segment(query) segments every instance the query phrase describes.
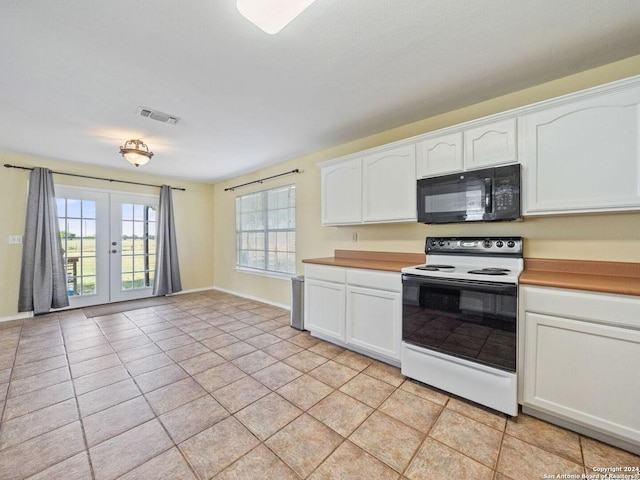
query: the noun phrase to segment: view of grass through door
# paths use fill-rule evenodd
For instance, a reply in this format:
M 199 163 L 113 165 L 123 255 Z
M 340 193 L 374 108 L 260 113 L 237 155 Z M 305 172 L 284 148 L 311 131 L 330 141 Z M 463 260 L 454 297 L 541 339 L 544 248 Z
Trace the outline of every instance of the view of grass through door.
M 62 246 L 67 273 L 67 290 L 69 296 L 96 294 L 96 201 L 67 198 L 57 198 L 57 208 Z
M 154 282 L 156 238 L 156 207 L 142 204 L 121 203 L 122 212 L 121 263 L 121 290 L 128 290 L 152 287 Z
M 153 195 L 112 192 L 61 185 L 56 187 L 56 198 L 58 219 L 67 277 L 67 290 L 72 308 L 148 297 L 152 296 L 156 259 L 156 212 L 159 198 Z

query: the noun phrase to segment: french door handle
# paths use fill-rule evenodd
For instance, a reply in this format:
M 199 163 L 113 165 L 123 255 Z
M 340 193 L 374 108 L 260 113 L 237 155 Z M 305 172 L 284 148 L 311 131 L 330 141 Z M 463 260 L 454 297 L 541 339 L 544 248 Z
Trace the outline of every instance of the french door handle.
M 111 251 L 112 255 L 113 254 L 117 253 L 117 251 L 118 250 L 114 249 L 112 250 Z

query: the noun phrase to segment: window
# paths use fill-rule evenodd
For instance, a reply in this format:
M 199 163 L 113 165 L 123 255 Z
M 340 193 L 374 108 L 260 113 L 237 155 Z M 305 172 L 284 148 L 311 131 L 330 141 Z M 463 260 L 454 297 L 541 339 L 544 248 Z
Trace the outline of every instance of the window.
M 242 269 L 289 274 L 295 274 L 296 269 L 295 246 L 295 185 L 290 185 L 236 197 L 237 267 Z

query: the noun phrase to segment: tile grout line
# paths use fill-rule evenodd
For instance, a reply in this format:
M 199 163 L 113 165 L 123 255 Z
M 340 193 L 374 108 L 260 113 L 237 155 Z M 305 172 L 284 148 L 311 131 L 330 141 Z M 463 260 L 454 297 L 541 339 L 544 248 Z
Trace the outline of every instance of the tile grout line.
M 6 392 L 2 410 L 0 413 L 0 433 L 1 435 L 4 425 L 4 416 L 8 401 L 9 396 L 9 392 L 14 375 L 15 365 L 18 350 L 24 327 L 24 320 L 22 320 L 20 326 L 20 330 L 18 333 L 18 340 L 14 349 L 12 365 L 11 366 L 11 371 L 7 385 L 7 392 Z
M 69 359 L 67 350 L 66 341 L 63 334 L 63 341 L 68 364 L 70 380 L 76 406 L 76 410 L 78 415 L 78 419 L 80 422 L 84 445 L 85 447 L 84 452 L 87 458 L 88 463 L 92 480 L 95 480 L 95 474 L 92 459 L 89 451 L 89 447 L 83 418 L 81 414 L 76 388 L 71 371 L 71 364 Z M 93 319 L 91 319 L 94 323 Z
M 325 358 L 325 362 L 321 365 L 316 367 L 308 372 L 306 373 L 308 373 L 315 369 L 316 368 L 318 368 L 323 365 L 332 360 L 332 358 L 334 358 L 338 355 L 334 355 L 334 357 L 326 357 L 324 355 L 320 355 L 323 356 Z M 368 374 L 364 373 L 364 370 L 366 370 L 367 367 L 365 367 L 365 369 L 359 370 L 358 369 L 358 374 L 362 373 L 363 374 L 369 376 Z M 280 338 L 280 342 L 277 343 L 279 343 L 283 341 L 287 341 L 292 337 L 287 338 L 283 338 L 279 337 Z M 302 350 L 308 350 L 313 347 L 318 344 L 316 342 L 315 344 L 310 346 Z M 335 388 L 329 385 L 330 389 L 331 387 L 334 392 L 336 391 L 339 391 L 339 388 Z M 398 390 L 399 389 L 399 385 L 397 388 L 395 385 L 391 385 L 395 388 L 394 392 Z M 346 440 L 348 440 L 348 437 L 343 437 L 343 441 L 340 445 Z M 332 452 L 323 460 L 323 462 L 330 456 Z M 280 396 L 280 394 L 279 394 L 273 390 L 269 389 L 274 393 L 275 393 Z M 243 341 L 242 339 L 238 339 L 239 341 Z M 393 394 L 393 392 L 389 394 L 389 396 Z M 378 409 L 376 409 L 371 412 L 372 413 Z M 210 396 L 214 396 L 210 393 L 209 394 Z M 108 338 L 107 336 L 107 341 L 109 341 Z M 364 422 L 368 416 L 363 421 Z M 372 377 L 370 378 L 374 378 L 376 377 Z M 144 392 L 142 395 L 144 396 Z M 388 398 L 388 396 L 384 399 Z M 303 374 L 305 373 L 303 372 L 302 372 Z M 234 416 L 236 415 L 234 414 L 233 414 Z M 135 348 L 137 347 L 132 347 Z M 316 352 L 311 352 L 314 353 Z M 130 376 L 130 371 L 129 374 Z M 135 378 L 134 381 L 135 383 Z M 346 383 L 349 381 L 345 382 Z M 231 414 L 230 411 L 229 413 Z M 177 328 L 179 328 L 178 326 Z M 352 396 L 351 398 L 353 398 Z M 356 398 L 355 400 L 357 400 Z M 253 403 L 255 403 L 254 401 Z M 306 413 L 305 411 L 304 413 Z M 371 415 L 370 413 L 369 415 Z M 338 448 L 337 446 L 336 448 Z M 133 380 L 133 377 L 132 378 Z M 137 385 L 137 382 L 136 383 Z M 384 403 L 384 400 L 383 401 Z M 157 419 L 157 416 L 156 417 Z M 335 452 L 335 449 L 334 450 Z
M 78 418 L 72 422 L 66 424 L 49 431 L 41 433 L 35 437 L 25 440 L 11 447 L 14 447 L 45 434 L 74 423 L 76 421 L 80 422 L 80 425 L 83 437 L 83 441 L 85 448 L 83 452 L 87 452 L 87 457 L 89 457 L 87 449 L 87 444 L 83 426 L 81 420 L 77 398 L 75 394 L 75 389 L 73 384 L 68 356 L 62 328 L 58 315 L 56 313 L 56 321 L 60 330 L 60 334 L 63 342 L 64 354 L 68 364 L 66 365 L 69 376 L 69 381 L 73 389 L 76 411 Z M 36 475 L 45 471 L 50 468 L 54 467 L 66 461 L 82 452 L 80 452 L 64 458 L 58 462 L 46 466 L 41 470 L 32 473 L 30 476 Z M 70 399 L 67 399 L 34 411 L 38 411 L 67 401 Z M 90 463 L 91 474 L 93 479 L 93 470 Z M 63 383 L 65 381 L 51 385 L 51 386 Z M 33 413 L 33 411 L 25 414 L 26 415 Z M 25 415 L 23 415 L 14 418 L 19 418 Z M 32 393 L 31 391 L 26 393 Z M 38 389 L 37 391 L 42 389 Z
M 348 350 L 344 348 L 341 353 L 332 357 L 317 353 L 311 349 L 315 347 L 318 343 L 305 347 L 303 347 L 291 339 L 297 336 L 295 334 L 291 336 L 282 337 L 278 335 L 274 336 L 279 340 L 274 344 L 267 345 L 261 348 L 253 347 L 255 352 L 262 352 L 268 355 L 263 349 L 273 345 L 281 344 L 282 342 L 286 342 L 303 349 L 301 351 L 293 354 L 290 354 L 282 358 L 274 357 L 277 361 L 275 364 L 284 364 L 296 369 L 301 375 L 291 380 L 275 389 L 268 387 L 269 392 L 267 395 L 274 393 L 285 401 L 290 402 L 280 394 L 277 390 L 293 382 L 302 376 L 307 375 L 326 385 L 328 385 L 322 381 L 309 374 L 315 370 L 325 365 L 329 362 L 335 361 L 335 358 Z M 319 355 L 325 359 L 323 363 L 305 372 L 300 370 L 285 363 L 284 360 L 301 352 L 306 351 Z M 346 437 L 342 437 L 342 441 L 316 465 L 309 475 L 313 475 L 318 469 L 322 465 L 334 454 L 336 450 L 343 446 L 353 432 L 357 430 L 373 413 L 380 411 L 382 415 L 384 413 L 379 410 L 390 397 L 400 390 L 402 386 L 407 380 L 406 378 L 397 386 L 393 385 L 393 391 L 388 395 L 351 431 L 350 435 Z M 519 438 L 509 434 L 506 432 L 509 420 L 507 418 L 505 426 L 501 432 L 501 439 L 497 454 L 497 456 L 492 469 L 494 479 L 499 475 L 498 468 L 500 462 L 500 458 L 503 452 L 504 443 L 505 439 L 512 437 L 517 439 L 522 442 L 545 451 L 550 454 L 575 463 L 575 460 L 570 459 L 560 454 L 546 449 L 528 441 Z M 441 407 L 440 411 L 422 440 L 414 452 L 403 471 L 399 475 L 404 475 L 408 470 L 414 461 L 417 454 L 423 446 L 427 438 L 433 438 L 429 436 L 434 427 L 443 413 L 449 406 L 452 396 L 448 396 L 443 406 L 429 399 L 419 396 L 412 392 L 402 390 L 409 395 L 424 399 Z M 226 470 L 231 465 L 237 462 L 253 451 L 261 445 L 263 445 L 286 465 L 289 465 L 275 453 L 265 445 L 266 441 L 278 432 L 297 419 L 302 415 L 306 413 L 312 418 L 318 421 L 334 432 L 336 431 L 320 420 L 316 419 L 313 415 L 309 414 L 309 410 L 323 400 L 321 399 L 305 410 L 299 409 L 303 412 L 291 420 L 285 425 L 280 427 L 277 431 L 272 434 L 263 441 L 256 439 L 259 443 L 252 449 L 236 459 L 224 468 L 221 472 Z M 271 322 L 280 317 L 269 318 L 263 317 L 265 319 L 261 322 L 255 323 L 246 323 L 241 319 L 237 318 L 233 315 L 238 315 L 238 311 L 234 313 L 230 313 L 222 316 L 228 317 L 229 321 L 224 323 L 231 323 L 235 321 L 243 323 L 247 325 L 239 329 L 235 329 L 229 332 L 225 330 L 222 330 L 224 333 L 234 337 L 233 333 L 238 330 L 242 330 L 246 328 L 255 328 L 263 333 L 259 335 L 266 334 L 274 335 L 270 332 L 283 327 L 273 328 L 269 325 L 270 330 L 262 330 L 258 325 L 261 323 L 266 323 Z M 197 477 L 197 473 L 180 448 L 169 434 L 167 429 L 159 418 L 160 416 L 153 412 L 154 417 L 153 418 L 158 420 L 163 428 L 163 429 L 172 441 L 172 445 L 169 449 L 159 453 L 152 458 L 128 471 L 129 472 L 166 453 L 167 451 L 175 446 L 181 454 L 181 458 L 185 461 L 191 470 Z M 336 388 L 330 385 L 327 386 L 331 388 L 331 392 L 323 398 L 323 399 L 336 392 L 340 392 L 356 401 L 364 403 L 347 393 L 339 391 L 341 388 L 354 378 L 362 374 L 368 377 L 381 381 L 380 379 L 366 372 L 370 365 L 361 370 L 355 369 L 357 373 L 348 380 L 340 385 Z M 194 332 L 199 331 L 199 329 L 187 331 L 181 329 L 183 327 L 197 322 L 196 321 L 185 323 L 180 322 L 177 326 L 174 322 L 163 317 L 163 321 L 169 322 L 168 323 L 173 326 L 167 328 L 175 328 L 182 332 L 178 335 L 186 335 L 192 338 L 193 342 L 187 345 L 202 344 L 196 337 L 192 336 L 190 332 Z M 79 414 L 79 406 L 76 393 L 75 384 L 72 376 L 71 378 L 72 386 L 76 403 L 76 407 L 82 427 L 83 437 L 85 445 L 85 452 L 87 452 L 90 467 L 93 475 L 94 475 L 90 457 L 88 454 L 88 444 L 84 427 L 84 423 L 82 418 Z M 142 392 L 142 390 L 140 386 L 120 357 L 121 352 L 138 348 L 138 346 L 134 346 L 118 352 L 114 352 L 120 361 L 127 373 L 129 377 L 133 380 L 136 387 L 146 402 L 146 394 Z M 229 416 L 233 416 L 245 428 L 255 437 L 257 438 L 255 434 L 237 417 L 235 415 L 264 398 L 264 396 L 244 406 L 238 412 L 232 413 L 222 404 L 219 405 L 227 412 Z M 581 465 L 583 472 L 586 471 L 585 454 L 583 436 L 579 435 L 579 441 L 581 457 Z M 123 314 L 127 319 L 129 321 L 149 339 L 150 339 L 149 334 L 143 330 L 136 322 L 135 319 L 127 316 L 127 312 L 123 312 Z M 172 362 L 171 365 L 176 365 L 183 370 L 182 365 L 171 357 L 164 348 L 158 346 L 156 342 L 151 339 L 151 343 L 160 348 L 161 352 L 164 353 L 170 357 Z M 452 411 L 465 417 L 495 430 L 494 427 L 465 414 L 452 409 Z M 433 440 L 459 453 L 465 457 L 470 459 L 482 465 L 484 464 L 476 460 L 463 453 L 458 451 L 434 438 Z M 68 361 L 69 359 L 69 352 L 67 352 L 66 338 L 63 334 L 63 342 L 65 349 L 65 354 L 67 361 L 67 369 L 70 373 L 71 365 Z M 261 368 L 258 370 L 250 374 L 245 371 L 242 372 L 246 375 L 242 378 L 253 378 L 257 380 L 253 375 L 273 365 L 273 364 Z M 19 348 L 19 343 L 23 333 L 23 325 L 20 325 L 20 330 L 18 343 L 15 350 L 16 355 L 14 355 L 13 364 L 15 366 L 17 351 Z M 182 311 L 186 314 L 191 315 L 203 322 L 208 323 L 206 320 L 204 320 L 196 315 L 188 313 L 187 309 Z M 242 356 L 231 359 L 224 358 L 226 364 L 234 364 L 233 362 L 238 358 L 242 358 Z M 206 393 L 202 398 L 206 396 L 213 398 L 215 400 L 213 393 L 205 389 Z M 254 337 L 243 338 L 235 337 L 240 342 L 248 343 L 246 340 Z M 12 366 L 9 383 L 13 380 L 13 376 L 15 373 Z M 186 372 L 189 378 L 198 383 L 190 372 Z M 164 367 L 159 367 L 143 373 L 149 373 Z M 194 356 L 181 360 L 184 361 L 199 356 L 194 354 Z M 56 318 L 57 323 L 61 327 L 62 325 L 60 319 Z M 111 341 L 104 335 L 111 348 L 112 346 Z M 204 346 L 211 352 L 216 353 L 215 351 L 205 345 Z M 404 421 L 396 419 L 405 425 L 411 427 L 411 425 L 406 424 Z M 349 365 L 338 362 L 341 365 L 350 368 Z M 2 412 L 3 416 L 6 408 L 6 401 Z M 363 449 L 368 455 L 372 455 L 368 451 Z M 179 317 L 172 319 L 175 320 L 186 317 Z M 213 306 L 208 304 L 206 308 L 210 308 Z M 216 325 L 208 324 L 212 327 L 216 328 Z M 182 405 L 170 410 L 172 411 L 182 406 Z M 104 332 L 101 326 L 99 326 L 101 332 Z M 199 433 L 193 434 L 190 438 L 199 434 Z M 61 463 L 69 459 L 67 459 L 57 463 Z M 390 466 L 384 462 L 381 462 L 385 465 Z M 258 380 L 262 385 L 267 386 Z M 242 317 L 246 319 L 250 317 Z M 223 323 L 217 325 L 225 325 Z M 205 329 L 209 327 L 201 327 Z M 65 332 L 63 328 L 61 332 Z M 115 330 L 112 334 L 119 330 Z M 180 346 L 174 348 L 181 348 Z M 246 354 L 249 355 L 254 352 Z M 236 382 L 231 382 L 232 384 Z M 126 331 L 127 329 L 122 330 Z
M 156 458 L 170 450 L 174 448 L 178 451 L 180 455 L 196 478 L 200 478 L 194 466 L 193 466 L 180 447 L 175 441 L 170 433 L 160 418 L 161 415 L 158 415 L 149 402 L 146 396 L 145 392 L 142 391 L 142 389 L 136 380 L 134 376 L 132 376 L 128 369 L 127 370 L 126 366 L 123 361 L 123 365 L 129 374 L 131 378 L 140 392 L 142 396 L 154 415 L 154 419 L 157 420 L 163 430 L 173 445 L 173 446 L 165 451 L 160 453 L 148 461 L 150 461 Z M 162 352 L 166 354 L 166 352 L 160 347 L 143 331 L 143 334 L 147 335 L 148 338 L 152 341 L 154 345 L 162 350 Z M 174 360 L 169 356 L 174 364 L 182 368 L 179 363 Z M 129 471 L 133 471 L 138 468 L 145 464 L 146 462 L 141 465 L 138 465 Z M 192 378 L 195 382 L 195 380 L 189 373 L 185 371 L 189 376 L 188 378 Z M 179 406 L 169 411 L 177 410 L 176 409 L 181 407 Z M 172 325 L 174 324 L 169 321 Z M 149 373 L 148 371 L 144 373 Z M 158 388 L 163 388 L 162 386 Z M 151 391 L 158 390 L 155 389 Z M 140 328 L 137 325 L 135 326 Z M 158 370 L 156 369 L 151 371 Z M 125 474 L 127 473 L 129 472 L 125 472 Z M 204 397 L 198 397 L 203 398 Z M 164 367 L 159 367 L 162 368 Z M 149 393 L 151 392 L 146 392 Z M 169 412 L 164 412 L 167 413 Z
M 183 453 L 179 447 L 175 442 L 153 408 L 149 403 L 145 394 L 127 366 L 120 356 L 120 352 L 131 350 L 142 347 L 144 346 L 134 346 L 130 348 L 122 350 L 119 352 L 114 349 L 111 341 L 105 333 L 101 325 L 98 325 L 110 346 L 114 351 L 119 360 L 121 365 L 125 370 L 132 381 L 140 393 L 140 395 L 148 406 L 153 414 L 153 418 L 140 424 L 127 429 L 126 430 L 106 439 L 98 445 L 105 442 L 145 424 L 156 420 L 171 442 L 171 446 L 167 449 L 158 453 L 148 460 L 139 465 L 137 465 L 119 475 L 119 476 L 123 476 L 135 470 L 150 461 L 164 454 L 175 447 L 187 464 L 191 471 L 198 477 L 198 476 L 190 462 L 185 458 Z M 127 320 L 134 324 L 136 329 L 140 330 L 150 341 L 164 353 L 167 354 L 159 347 L 158 347 L 154 340 L 149 337 L 136 323 L 123 312 L 117 312 L 119 313 L 123 313 L 123 316 L 127 318 Z M 126 400 L 100 411 L 103 411 L 126 402 Z M 87 447 L 87 452 L 89 455 L 89 451 Z M 176 364 L 172 358 L 172 362 Z M 146 373 L 150 372 L 142 372 Z
M 512 438 L 517 440 L 521 442 L 539 449 L 549 454 L 570 462 L 586 469 L 586 465 L 584 459 L 581 439 L 582 437 L 580 434 L 575 434 L 580 436 L 578 440 L 580 446 L 582 463 L 577 463 L 572 459 L 557 452 L 552 451 L 545 446 L 536 444 L 506 432 L 506 428 L 503 436 Z M 576 433 L 569 430 L 563 429 L 572 433 Z M 556 425 L 550 424 L 548 424 L 554 426 Z
M 434 420 L 429 430 L 425 435 L 419 445 L 413 453 L 407 465 L 404 469 L 400 474 L 402 478 L 406 477 L 406 474 L 412 465 L 416 457 L 429 437 L 430 438 L 437 441 L 437 440 L 429 436 L 434 427 L 439 419 L 442 415 L 446 408 L 446 405 L 449 403 L 450 397 L 448 397 L 437 416 Z
M 509 420 L 507 418 L 505 423 L 504 428 L 501 433 L 502 433 L 501 438 L 500 444 L 498 449 L 498 453 L 496 457 L 493 476 L 494 480 L 495 480 L 499 473 L 502 475 L 507 476 L 498 471 L 498 467 L 500 463 L 500 459 L 502 454 L 502 450 L 504 445 L 504 441 Z

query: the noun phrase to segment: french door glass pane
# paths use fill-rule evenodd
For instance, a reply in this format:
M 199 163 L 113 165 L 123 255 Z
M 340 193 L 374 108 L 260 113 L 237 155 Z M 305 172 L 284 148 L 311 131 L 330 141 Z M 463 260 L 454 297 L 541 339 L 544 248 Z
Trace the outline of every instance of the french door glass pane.
M 153 287 L 153 272 L 155 268 L 155 242 L 156 238 L 155 207 L 143 204 L 123 203 L 121 207 L 122 211 L 121 224 L 122 229 L 121 246 L 121 289 L 125 291 Z
M 69 198 L 57 198 L 56 200 L 61 240 L 67 276 L 67 290 L 69 296 L 90 295 L 96 295 L 96 200 L 84 200 Z

